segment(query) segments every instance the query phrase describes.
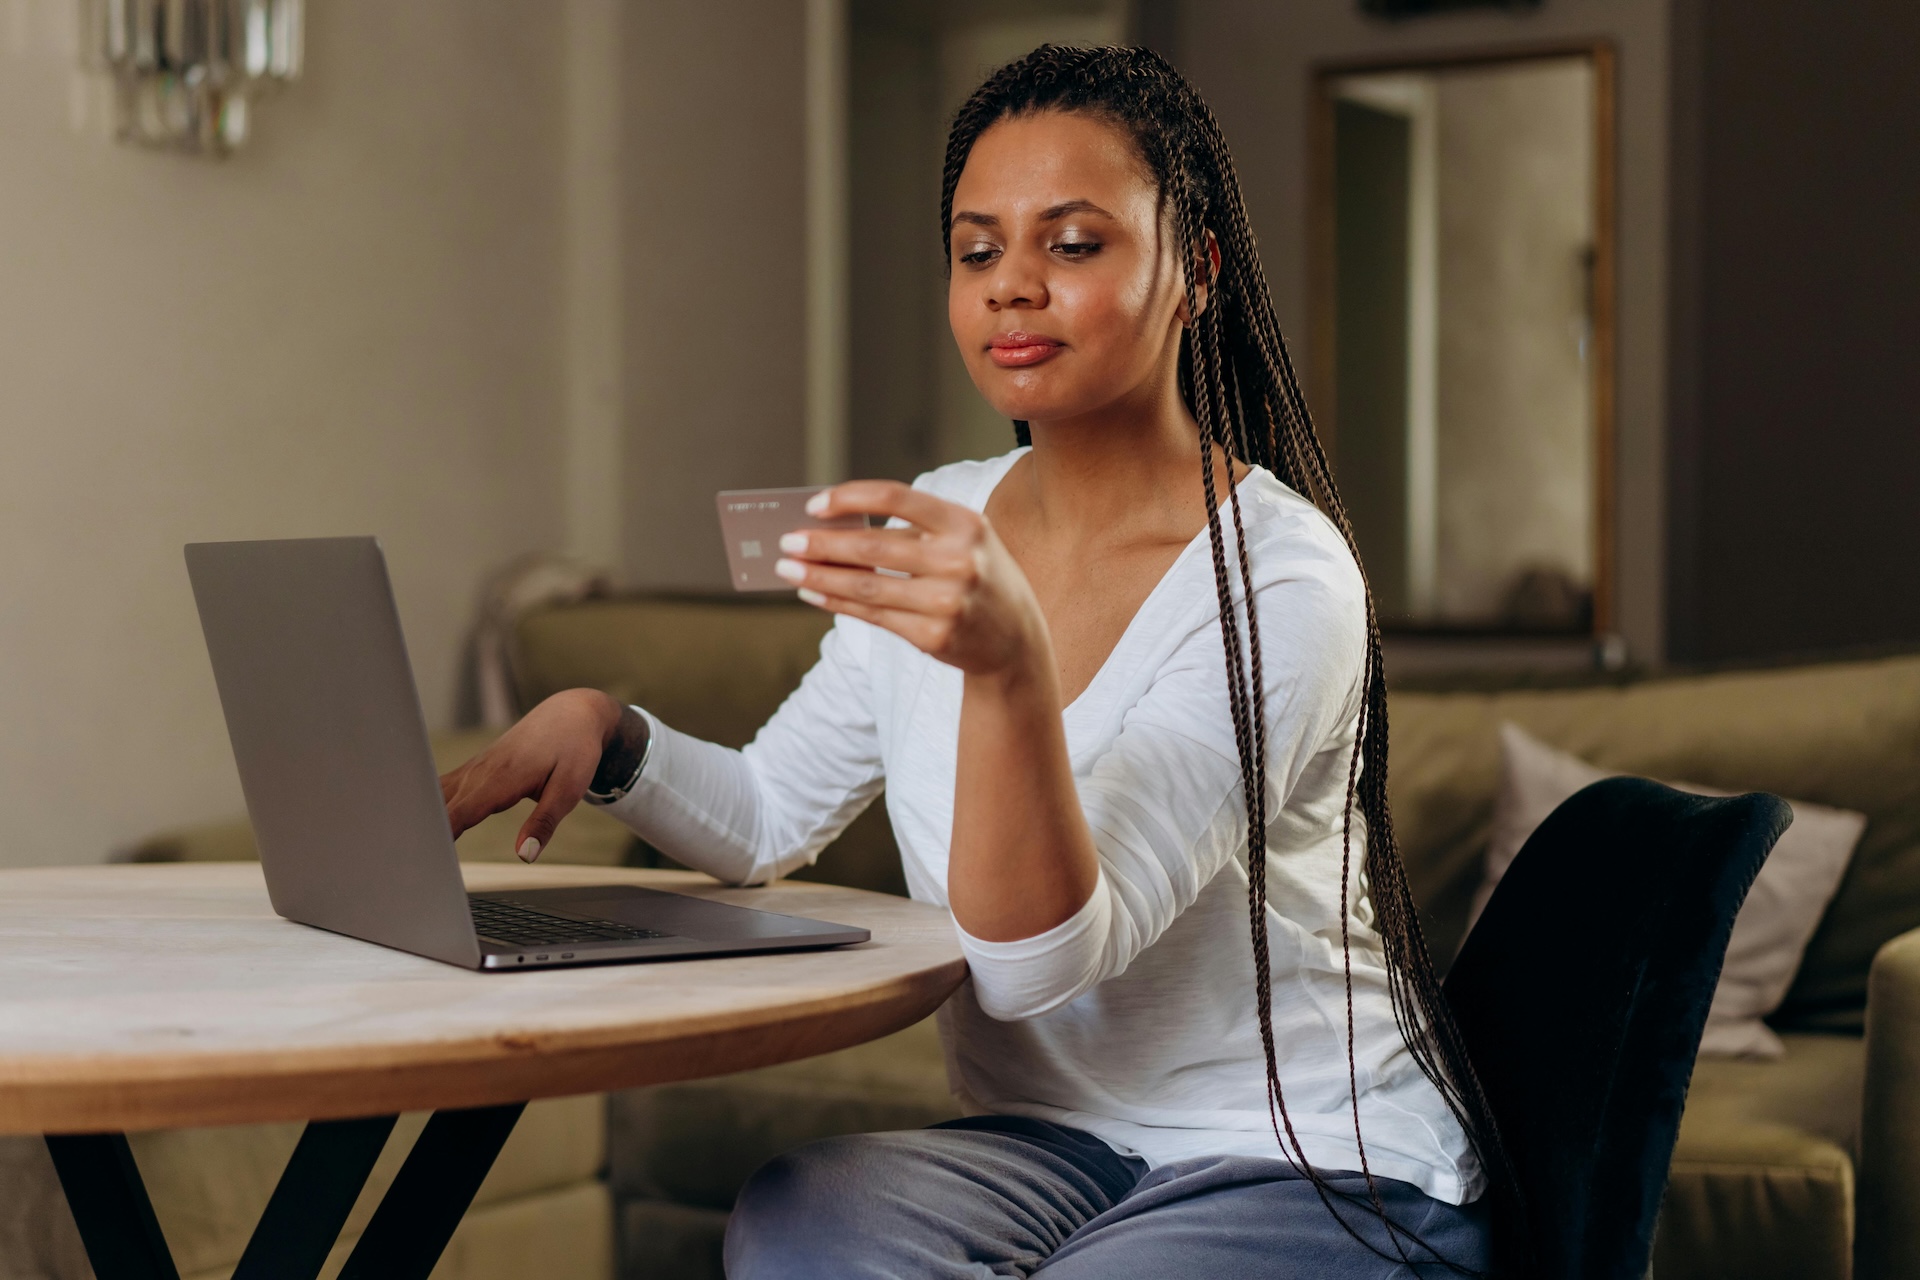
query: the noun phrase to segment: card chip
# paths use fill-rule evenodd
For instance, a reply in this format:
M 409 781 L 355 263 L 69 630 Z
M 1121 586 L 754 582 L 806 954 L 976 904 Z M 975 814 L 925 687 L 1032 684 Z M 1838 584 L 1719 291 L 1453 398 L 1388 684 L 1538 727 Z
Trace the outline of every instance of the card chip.
M 864 515 L 854 514 L 821 519 L 806 514 L 805 503 L 823 490 L 820 486 L 808 487 L 721 491 L 715 498 L 733 584 L 738 590 L 792 592 L 795 587 L 774 572 L 781 537 L 792 530 L 812 528 L 865 528 L 868 522 Z

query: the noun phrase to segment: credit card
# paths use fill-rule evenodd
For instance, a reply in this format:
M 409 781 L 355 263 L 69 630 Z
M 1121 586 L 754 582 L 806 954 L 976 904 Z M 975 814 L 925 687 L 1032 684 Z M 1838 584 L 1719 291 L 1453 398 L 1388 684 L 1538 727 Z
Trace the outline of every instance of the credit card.
M 717 496 L 717 508 L 727 553 L 732 584 L 739 591 L 795 590 L 774 572 L 774 564 L 781 554 L 777 545 L 782 534 L 806 528 L 865 528 L 869 524 L 865 515 L 848 515 L 822 520 L 805 513 L 805 503 L 827 485 L 784 488 L 721 491 Z

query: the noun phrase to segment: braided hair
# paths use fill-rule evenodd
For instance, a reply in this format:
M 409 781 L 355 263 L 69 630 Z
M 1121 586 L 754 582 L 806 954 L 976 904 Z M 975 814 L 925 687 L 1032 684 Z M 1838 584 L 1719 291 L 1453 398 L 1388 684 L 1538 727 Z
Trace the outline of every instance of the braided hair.
M 1267 761 L 1261 645 L 1239 499 L 1231 482 L 1227 494 L 1244 609 L 1237 609 L 1215 478 L 1214 450 L 1267 470 L 1323 509 L 1359 562 L 1355 538 L 1277 323 L 1232 161 L 1219 125 L 1199 95 L 1163 57 L 1144 48 L 1080 48 L 1048 44 L 991 74 L 958 110 L 948 135 L 939 214 L 950 267 L 953 198 L 975 140 L 999 120 L 1048 110 L 1088 114 L 1127 130 L 1159 189 L 1180 244 L 1189 324 L 1181 339 L 1180 390 L 1199 425 L 1199 454 L 1248 830 L 1249 913 L 1270 1119 L 1283 1153 L 1350 1234 L 1381 1256 L 1400 1262 L 1446 1261 L 1383 1209 L 1360 1132 L 1348 901 L 1356 804 L 1363 819 L 1365 850 L 1361 880 L 1381 942 L 1394 1018 L 1414 1058 L 1458 1119 L 1493 1186 L 1497 1207 L 1518 1208 L 1517 1188 L 1488 1105 L 1428 953 L 1391 822 L 1387 788 L 1388 724 L 1379 625 L 1368 590 L 1363 703 L 1347 777 L 1342 846 L 1342 946 L 1347 996 L 1347 1050 L 1354 1131 L 1368 1192 L 1365 1202 L 1332 1186 L 1307 1160 L 1287 1110 L 1276 1061 L 1267 922 Z M 1359 1235 L 1335 1203 L 1357 1204 L 1379 1217 L 1395 1250 L 1390 1256 Z M 1219 263 L 1206 310 L 1197 308 L 1196 271 L 1205 269 L 1209 231 L 1218 245 Z M 1027 422 L 1014 423 L 1018 444 L 1031 443 Z

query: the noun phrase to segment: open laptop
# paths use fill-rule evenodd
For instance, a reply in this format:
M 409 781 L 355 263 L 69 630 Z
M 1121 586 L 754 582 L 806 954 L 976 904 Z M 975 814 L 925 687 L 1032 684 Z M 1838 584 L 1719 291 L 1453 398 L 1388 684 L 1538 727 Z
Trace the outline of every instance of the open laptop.
M 468 968 L 502 970 L 829 947 L 869 940 L 865 929 L 720 904 L 684 895 L 620 884 L 475 894 L 465 892 L 381 547 L 373 537 L 189 544 L 187 564 L 273 908 L 287 919 Z

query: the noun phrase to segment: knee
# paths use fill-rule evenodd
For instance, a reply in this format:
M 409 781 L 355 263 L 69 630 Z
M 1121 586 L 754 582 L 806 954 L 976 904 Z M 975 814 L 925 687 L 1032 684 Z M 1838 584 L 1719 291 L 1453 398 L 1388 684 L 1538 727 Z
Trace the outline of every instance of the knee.
M 851 1219 L 857 1198 L 854 1193 L 860 1162 L 858 1138 L 844 1137 L 816 1141 L 770 1160 L 751 1176 L 738 1196 L 726 1230 L 724 1250 L 726 1272 L 730 1280 L 753 1280 L 757 1277 L 803 1280 L 816 1276 L 838 1280 L 850 1274 L 839 1251 L 857 1236 Z

